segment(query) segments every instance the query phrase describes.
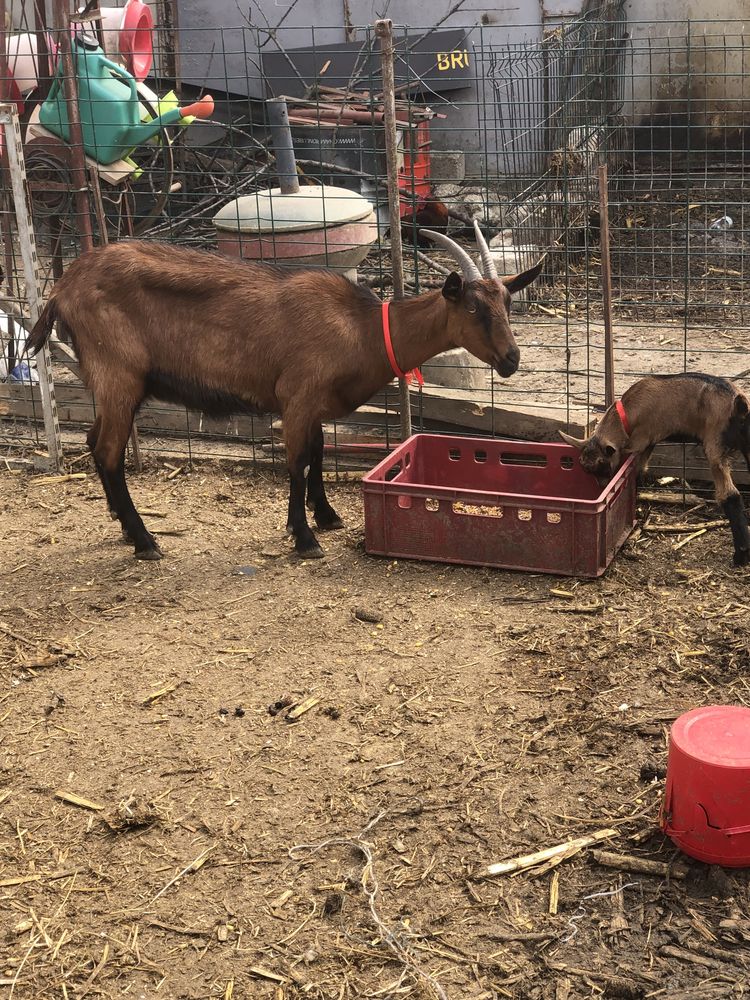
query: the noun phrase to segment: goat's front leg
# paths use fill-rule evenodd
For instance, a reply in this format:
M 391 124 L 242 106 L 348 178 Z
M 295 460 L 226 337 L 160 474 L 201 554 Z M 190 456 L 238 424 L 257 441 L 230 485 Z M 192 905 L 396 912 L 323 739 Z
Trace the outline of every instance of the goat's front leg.
M 332 530 L 344 527 L 341 520 L 327 499 L 323 479 L 323 469 L 324 439 L 322 426 L 319 422 L 313 429 L 310 451 L 310 459 L 307 483 L 307 508 L 313 511 L 316 524 L 320 530 Z
M 294 536 L 296 553 L 305 558 L 321 558 L 324 554 L 307 522 L 305 499 L 311 456 L 311 428 L 309 423 L 284 414 L 283 420 L 290 484 L 287 531 Z
M 637 474 L 639 478 L 643 478 L 648 470 L 650 459 L 656 445 L 649 445 L 639 454 L 637 462 Z
M 750 532 L 743 501 L 733 481 L 729 464 L 725 457 L 711 454 L 706 450 L 715 486 L 716 498 L 729 522 L 734 544 L 734 562 L 736 566 L 747 565 L 750 561 Z

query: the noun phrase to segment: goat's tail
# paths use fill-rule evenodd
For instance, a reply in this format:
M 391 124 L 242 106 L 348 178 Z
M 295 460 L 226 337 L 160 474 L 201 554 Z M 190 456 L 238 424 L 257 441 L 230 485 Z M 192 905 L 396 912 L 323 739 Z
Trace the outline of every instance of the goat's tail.
M 28 351 L 31 356 L 36 355 L 42 348 L 49 338 L 51 334 L 53 326 L 57 318 L 56 300 L 52 296 L 48 301 L 32 330 L 27 340 L 27 347 Z

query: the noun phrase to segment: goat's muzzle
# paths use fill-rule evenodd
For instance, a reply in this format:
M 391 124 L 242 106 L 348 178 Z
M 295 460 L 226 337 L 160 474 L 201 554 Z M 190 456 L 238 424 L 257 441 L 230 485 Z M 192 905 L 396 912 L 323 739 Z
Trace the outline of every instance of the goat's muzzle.
M 500 376 L 504 378 L 510 377 L 518 370 L 520 359 L 520 352 L 517 346 L 510 347 L 503 358 L 497 356 L 493 366 Z
M 603 488 L 607 486 L 614 476 L 616 470 L 611 467 L 609 463 L 600 460 L 593 463 L 587 462 L 582 458 L 581 464 L 585 472 L 595 477 L 599 486 Z

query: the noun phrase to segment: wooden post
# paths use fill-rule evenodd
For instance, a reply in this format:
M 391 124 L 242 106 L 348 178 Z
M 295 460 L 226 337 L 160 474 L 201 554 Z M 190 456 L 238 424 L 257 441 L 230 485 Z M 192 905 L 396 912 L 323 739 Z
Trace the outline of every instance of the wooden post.
M 375 34 L 380 40 L 381 69 L 383 92 L 387 180 L 389 207 L 393 284 L 393 298 L 398 301 L 404 297 L 404 276 L 400 216 L 400 197 L 398 183 L 398 161 L 395 104 L 393 25 L 391 19 L 381 19 L 375 22 Z M 407 381 L 402 377 L 399 381 L 400 418 L 402 441 L 412 434 L 410 393 Z
M 602 287 L 604 322 L 605 401 L 605 406 L 609 407 L 615 402 L 614 379 L 614 353 L 612 323 L 612 293 L 609 230 L 608 174 L 607 165 L 603 164 L 598 167 L 599 194 L 600 202 L 600 249 L 602 276 Z

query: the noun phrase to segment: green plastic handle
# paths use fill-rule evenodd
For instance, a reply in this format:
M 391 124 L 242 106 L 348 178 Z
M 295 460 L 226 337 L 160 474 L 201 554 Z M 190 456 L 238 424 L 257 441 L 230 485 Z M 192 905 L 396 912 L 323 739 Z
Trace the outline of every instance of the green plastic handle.
M 136 86 L 135 78 L 118 64 L 104 56 L 100 61 L 102 65 L 111 71 L 111 73 L 128 85 L 130 92 L 130 100 L 138 102 L 139 98 Z

